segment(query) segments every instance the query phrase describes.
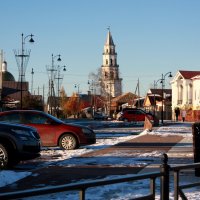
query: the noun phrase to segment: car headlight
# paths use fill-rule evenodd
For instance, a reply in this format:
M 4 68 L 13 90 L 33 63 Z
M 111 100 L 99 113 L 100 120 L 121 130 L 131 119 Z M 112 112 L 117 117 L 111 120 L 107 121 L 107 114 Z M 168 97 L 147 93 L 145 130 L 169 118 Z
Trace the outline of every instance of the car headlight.
M 19 136 L 22 140 L 28 140 L 28 137 L 30 137 L 31 133 L 32 132 L 24 130 L 18 129 L 11 129 L 12 131 L 13 132 Z
M 85 134 L 91 135 L 92 133 L 93 135 L 93 131 L 87 128 L 82 128 L 82 132 Z

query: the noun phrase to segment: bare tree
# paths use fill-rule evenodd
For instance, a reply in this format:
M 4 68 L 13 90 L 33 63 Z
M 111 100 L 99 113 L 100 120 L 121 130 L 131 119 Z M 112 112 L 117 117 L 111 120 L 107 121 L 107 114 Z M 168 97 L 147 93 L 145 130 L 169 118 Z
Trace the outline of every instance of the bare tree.
M 95 74 L 95 72 L 90 72 L 88 76 L 89 80 L 93 80 L 94 87 L 96 92 L 96 94 L 103 96 L 106 96 L 106 93 L 104 89 L 105 88 L 104 84 L 102 80 L 102 76 L 101 67 L 97 69 Z

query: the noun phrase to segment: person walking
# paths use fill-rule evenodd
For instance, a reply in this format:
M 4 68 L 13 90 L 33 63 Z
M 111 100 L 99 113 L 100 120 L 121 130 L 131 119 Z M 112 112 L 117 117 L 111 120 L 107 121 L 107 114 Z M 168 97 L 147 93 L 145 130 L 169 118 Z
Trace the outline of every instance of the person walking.
M 186 115 L 186 111 L 184 110 L 183 109 L 181 113 L 182 117 L 182 120 L 184 123 Z
M 180 114 L 180 110 L 179 107 L 176 107 L 175 110 L 176 121 L 178 121 L 178 118 Z

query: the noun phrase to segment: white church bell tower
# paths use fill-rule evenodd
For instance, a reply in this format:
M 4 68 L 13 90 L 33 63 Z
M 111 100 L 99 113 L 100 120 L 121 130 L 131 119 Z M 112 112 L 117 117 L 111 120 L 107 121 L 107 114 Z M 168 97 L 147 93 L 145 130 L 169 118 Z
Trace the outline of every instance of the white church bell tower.
M 115 44 L 114 44 L 110 30 L 109 28 L 106 41 L 104 46 L 103 59 L 103 64 L 101 67 L 101 73 L 102 85 L 103 91 L 112 97 L 114 97 L 118 96 L 122 94 L 122 78 L 119 77 L 119 66 L 117 63 L 117 54 L 115 51 Z

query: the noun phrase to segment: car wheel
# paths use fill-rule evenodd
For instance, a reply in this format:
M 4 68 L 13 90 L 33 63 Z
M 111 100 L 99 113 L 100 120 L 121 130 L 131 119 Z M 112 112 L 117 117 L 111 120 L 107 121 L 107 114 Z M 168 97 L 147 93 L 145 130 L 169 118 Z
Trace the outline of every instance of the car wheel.
M 76 138 L 71 134 L 67 134 L 63 135 L 60 139 L 59 144 L 59 146 L 63 149 L 69 150 L 76 149 L 78 145 L 77 142 Z
M 13 168 L 13 166 L 17 165 L 20 161 L 13 150 L 9 148 L 7 148 L 4 144 L 0 144 L 0 169 L 8 169 Z
M 8 164 L 8 152 L 5 147 L 1 144 L 0 145 L 0 169 L 4 169 L 7 168 Z

